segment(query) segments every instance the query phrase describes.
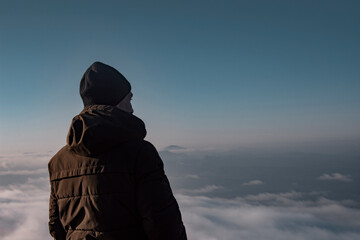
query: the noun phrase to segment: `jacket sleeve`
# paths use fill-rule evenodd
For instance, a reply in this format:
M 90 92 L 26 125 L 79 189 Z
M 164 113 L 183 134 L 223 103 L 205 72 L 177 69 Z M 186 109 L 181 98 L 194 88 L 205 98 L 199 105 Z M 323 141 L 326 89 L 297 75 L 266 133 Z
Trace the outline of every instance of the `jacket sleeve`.
M 51 183 L 51 189 L 49 205 L 49 221 L 48 226 L 49 224 L 49 230 L 50 234 L 54 239 L 59 240 L 65 240 L 66 238 L 66 233 L 60 221 L 58 208 L 57 201 L 54 191 L 53 183 Z
M 186 240 L 187 238 L 185 228 L 183 224 L 178 204 L 174 197 L 168 180 L 164 172 L 164 168 L 163 163 L 157 151 L 153 145 L 146 141 L 145 144 L 138 158 L 136 171 L 137 181 L 137 204 L 139 213 L 142 219 L 144 229 L 147 235 L 150 240 Z

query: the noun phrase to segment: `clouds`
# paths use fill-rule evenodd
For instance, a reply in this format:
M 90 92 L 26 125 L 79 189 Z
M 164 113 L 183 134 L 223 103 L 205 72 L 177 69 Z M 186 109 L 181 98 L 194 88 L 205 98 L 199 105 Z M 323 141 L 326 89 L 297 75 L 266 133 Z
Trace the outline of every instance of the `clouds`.
M 2 229 L 0 231 L 0 238 L 5 240 L 26 239 L 32 240 L 33 239 L 51 239 L 47 231 L 48 208 L 49 190 L 48 178 L 29 178 L 27 182 L 23 184 L 19 184 L 4 186 L 0 186 L 0 225 Z
M 358 188 L 360 177 L 360 171 L 359 154 L 354 154 L 350 156 L 326 154 L 268 150 L 259 148 L 258 149 L 213 150 L 175 153 L 163 152 L 161 153 L 165 166 L 167 174 L 170 178 L 172 186 L 181 189 L 200 189 L 210 185 L 222 186 L 223 189 L 212 192 L 206 196 L 229 197 L 234 197 L 268 192 L 273 193 L 288 192 L 293 190 L 299 192 L 326 192 L 326 197 L 338 200 L 360 198 Z M 330 182 L 334 183 L 328 185 L 329 181 L 323 180 L 324 174 L 328 174 L 330 177 L 343 180 L 334 180 Z M 332 173 L 340 173 L 343 177 Z M 188 177 L 193 175 L 198 177 Z
M 31 239 L 51 239 L 47 231 L 48 208 L 49 192 L 49 181 L 47 175 L 47 164 L 52 155 L 52 152 L 28 152 L 26 153 L 18 153 L 2 155 L 0 159 L 0 177 L 1 181 L 0 188 L 0 238 L 4 240 Z
M 4 176 L 7 175 L 34 175 L 46 173 L 48 172 L 48 169 L 46 168 L 39 168 L 41 169 L 29 170 L 12 170 L 0 171 L 0 175 Z
M 17 153 L 2 155 L 0 157 L 0 171 L 8 170 L 9 171 L 16 171 L 20 169 L 23 170 L 30 170 L 42 168 L 47 167 L 47 164 L 50 159 L 53 155 L 54 153 L 50 151 L 46 152 L 38 152 L 40 153 L 33 152 Z
M 248 186 L 259 185 L 263 184 L 263 181 L 259 180 L 251 180 L 251 181 L 243 183 L 242 185 L 244 186 Z
M 198 240 L 232 240 L 236 239 L 251 240 L 267 239 L 272 240 L 286 240 L 290 239 L 301 240 L 351 240 L 360 238 L 360 210 L 349 206 L 345 203 L 324 198 L 321 192 L 304 193 L 295 191 L 280 193 L 263 193 L 227 199 L 223 198 L 208 197 L 203 195 L 206 191 L 213 191 L 223 188 L 215 185 L 210 185 L 192 192 L 192 196 L 185 193 L 177 194 L 176 197 L 181 208 L 189 239 Z M 0 188 L 0 238 L 6 240 L 25 239 L 51 239 L 47 229 L 48 209 L 48 178 L 30 178 L 23 184 L 18 184 Z M 310 195 L 315 200 L 307 200 Z
M 360 199 L 358 193 L 352 189 L 358 189 L 358 172 L 353 161 L 334 161 L 327 165 L 327 160 L 307 158 L 309 162 L 303 161 L 302 155 L 297 162 L 288 162 L 288 156 L 281 158 L 276 155 L 270 158 L 265 155 L 231 153 L 230 157 L 212 152 L 184 152 L 180 149 L 164 155 L 166 169 L 181 209 L 189 239 L 196 240 L 258 240 L 262 239 L 275 240 L 349 240 L 360 239 Z M 16 154 L 0 157 L 0 239 L 10 240 L 19 239 L 51 239 L 47 229 L 48 213 L 49 186 L 46 168 L 50 153 L 29 153 L 25 154 Z M 335 181 L 331 185 L 326 181 Z M 330 195 L 331 191 L 338 193 Z M 340 196 L 334 200 L 333 196 Z
M 212 185 L 208 185 L 202 188 L 194 189 L 181 189 L 178 191 L 184 193 L 201 194 L 210 193 L 223 188 L 222 186 Z
M 229 199 L 215 198 L 211 198 L 203 196 L 196 196 L 176 195 L 182 210 L 184 220 L 188 231 L 189 239 L 206 240 L 210 239 L 217 240 L 231 240 L 235 239 L 252 240 L 262 239 L 277 240 L 288 239 L 309 240 L 313 239 L 320 240 L 345 240 L 356 239 L 360 237 L 360 210 L 347 207 L 338 202 L 331 201 L 323 198 L 318 194 L 316 194 L 319 198 L 314 201 L 308 201 L 304 203 L 301 198 L 307 194 L 295 192 L 288 192 L 290 193 L 256 195 L 252 197 L 248 196 L 243 198 Z M 283 205 L 280 200 L 269 204 L 265 203 L 274 199 L 282 199 Z
M 170 145 L 166 147 L 162 150 L 167 151 L 179 151 L 186 150 L 186 148 L 181 146 L 175 145 Z
M 234 240 L 232 239 L 257 240 L 261 239 L 278 240 L 292 239 L 299 240 L 351 240 L 360 238 L 360 203 L 356 185 L 359 167 L 358 158 L 346 158 L 328 155 L 289 152 L 285 153 L 273 151 L 257 151 L 208 152 L 201 155 L 193 155 L 189 152 L 186 154 L 164 155 L 170 159 L 167 163 L 170 171 L 180 176 L 177 180 L 186 181 L 185 188 L 175 189 L 190 239 Z M 331 180 L 337 180 L 340 184 L 329 184 L 325 181 L 318 180 L 330 180 L 326 175 L 330 176 Z M 322 174 L 326 172 L 344 172 L 349 174 Z M 197 178 L 180 177 L 196 173 Z M 326 176 L 325 179 L 319 179 L 319 176 Z M 340 181 L 346 183 L 346 188 Z
M 352 175 L 345 175 L 338 173 L 333 173 L 331 174 L 324 174 L 322 175 L 317 179 L 322 180 L 332 180 L 344 182 L 350 182 L 352 181 L 351 176 Z

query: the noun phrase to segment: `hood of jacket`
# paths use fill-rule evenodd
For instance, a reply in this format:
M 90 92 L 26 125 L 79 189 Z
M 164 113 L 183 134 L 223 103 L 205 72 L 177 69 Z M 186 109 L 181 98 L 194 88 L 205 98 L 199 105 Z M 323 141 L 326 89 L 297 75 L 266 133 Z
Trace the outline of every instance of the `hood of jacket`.
M 74 153 L 84 156 L 93 156 L 106 151 L 121 143 L 136 139 L 144 139 L 146 135 L 146 129 L 143 121 L 139 118 L 130 113 L 121 110 L 115 106 L 105 105 L 92 105 L 84 108 L 81 113 L 73 118 L 67 137 L 67 145 Z

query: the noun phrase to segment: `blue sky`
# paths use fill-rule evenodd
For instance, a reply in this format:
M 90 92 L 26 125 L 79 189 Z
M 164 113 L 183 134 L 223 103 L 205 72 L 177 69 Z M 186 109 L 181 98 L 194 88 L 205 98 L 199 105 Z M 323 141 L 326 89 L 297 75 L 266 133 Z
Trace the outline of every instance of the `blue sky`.
M 360 139 L 360 70 L 358 66 L 360 59 L 360 18 L 358 1 L 223 1 L 102 1 L 68 1 L 59 3 L 19 1 L 3 1 L 0 11 L 0 112 L 1 151 L 55 150 L 65 143 L 65 137 L 72 117 L 82 110 L 82 104 L 78 91 L 81 75 L 91 63 L 98 60 L 113 66 L 125 75 L 133 85 L 135 114 L 145 121 L 148 131 L 148 139 L 160 148 L 171 144 L 202 147 L 255 145 L 262 142 L 278 142 L 319 141 Z

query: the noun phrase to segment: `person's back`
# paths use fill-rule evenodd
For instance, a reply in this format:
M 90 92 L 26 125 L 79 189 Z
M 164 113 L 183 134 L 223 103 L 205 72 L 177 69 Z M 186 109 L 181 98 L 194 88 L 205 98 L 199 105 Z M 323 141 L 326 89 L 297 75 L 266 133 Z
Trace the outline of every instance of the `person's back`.
M 117 103 L 123 104 L 124 98 L 130 94 L 130 85 L 123 76 L 114 69 L 97 61 L 85 73 L 81 83 L 80 91 L 85 107 L 83 111 L 73 119 L 69 132 L 66 146 L 61 149 L 49 162 L 49 170 L 51 187 L 49 231 L 55 239 L 166 239 L 186 239 L 186 235 L 178 205 L 173 195 L 167 178 L 164 173 L 163 164 L 156 150 L 152 144 L 144 140 L 146 133 L 144 123 L 138 118 L 132 114 L 132 108 L 126 107 L 122 110 Z M 124 92 L 118 92 L 113 96 L 108 95 L 102 99 L 105 90 L 106 81 L 110 81 L 108 85 L 120 83 L 119 89 Z M 100 92 L 93 91 L 95 87 L 102 88 Z M 118 100 L 116 94 L 120 95 Z

